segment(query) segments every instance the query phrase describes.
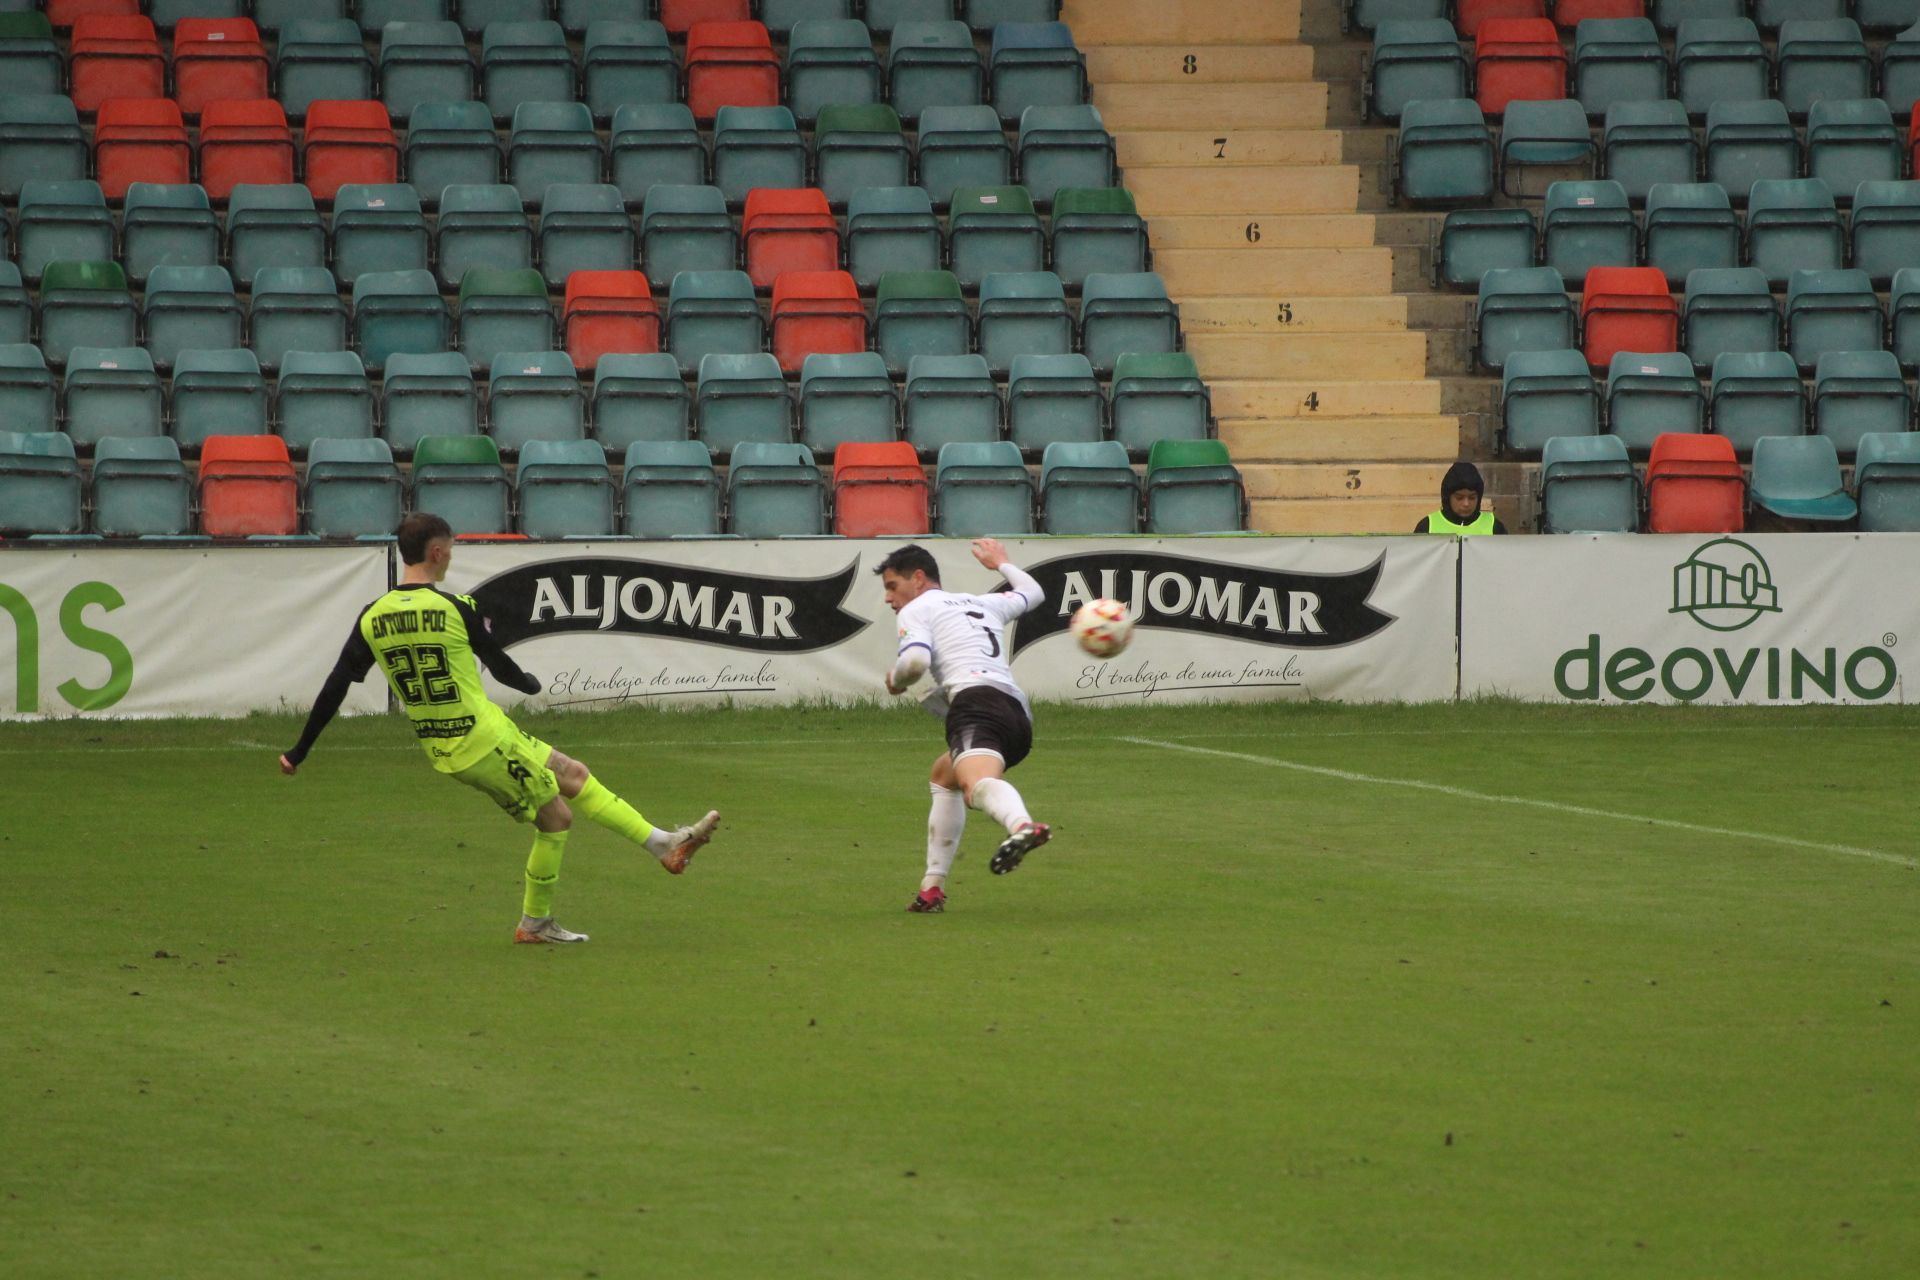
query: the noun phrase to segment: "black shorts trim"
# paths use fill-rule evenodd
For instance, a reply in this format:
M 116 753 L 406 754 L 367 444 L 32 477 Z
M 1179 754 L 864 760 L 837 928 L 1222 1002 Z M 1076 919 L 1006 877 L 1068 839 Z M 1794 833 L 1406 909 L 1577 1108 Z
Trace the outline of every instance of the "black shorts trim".
M 993 751 L 1000 755 L 1009 770 L 1027 757 L 1032 748 L 1032 725 L 1024 707 L 1016 698 L 991 686 L 971 686 L 956 693 L 951 701 L 945 723 L 946 741 L 954 760 L 969 751 Z

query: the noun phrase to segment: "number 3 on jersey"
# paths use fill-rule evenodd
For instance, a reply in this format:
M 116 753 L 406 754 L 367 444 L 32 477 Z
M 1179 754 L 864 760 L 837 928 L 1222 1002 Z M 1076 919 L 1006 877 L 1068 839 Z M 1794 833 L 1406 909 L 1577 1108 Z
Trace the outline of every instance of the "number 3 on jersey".
M 382 654 L 400 698 L 409 705 L 450 703 L 458 699 L 445 646 L 431 644 L 388 647 Z

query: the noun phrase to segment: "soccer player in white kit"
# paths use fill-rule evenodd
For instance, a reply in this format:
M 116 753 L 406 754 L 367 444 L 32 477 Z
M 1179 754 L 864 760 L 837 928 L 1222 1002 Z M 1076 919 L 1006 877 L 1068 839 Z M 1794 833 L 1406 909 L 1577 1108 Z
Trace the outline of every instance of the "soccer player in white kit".
M 1032 742 L 1031 705 L 1009 670 L 1004 632 L 1007 624 L 1042 603 L 1043 595 L 1036 580 L 1009 561 L 1004 546 L 993 538 L 974 540 L 971 552 L 983 567 L 1002 573 L 1010 589 L 987 596 L 948 592 L 941 587 L 938 565 L 928 550 L 912 544 L 890 553 L 878 567 L 887 602 L 898 616 L 899 648 L 895 664 L 884 676 L 888 692 L 897 696 L 930 671 L 937 689 L 922 700 L 931 712 L 944 716 L 948 749 L 932 764 L 926 876 L 908 910 L 917 913 L 942 912 L 946 901 L 944 885 L 959 851 L 968 807 L 978 809 L 1002 825 L 1008 833 L 990 862 L 993 874 L 1008 874 L 1051 836 L 1049 826 L 1033 821 L 1019 792 L 1003 776 L 1029 754 Z

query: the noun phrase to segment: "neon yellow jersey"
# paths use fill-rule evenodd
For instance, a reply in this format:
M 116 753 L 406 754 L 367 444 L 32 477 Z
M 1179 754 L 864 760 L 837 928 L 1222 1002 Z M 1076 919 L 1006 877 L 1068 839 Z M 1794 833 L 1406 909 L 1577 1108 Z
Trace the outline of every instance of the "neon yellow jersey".
M 446 593 L 430 585 L 398 586 L 370 604 L 360 617 L 357 630 L 372 659 L 378 663 L 435 769 L 458 773 L 491 751 L 514 726 L 486 694 L 477 667 L 475 634 L 481 634 L 480 648 L 495 649 L 471 598 Z

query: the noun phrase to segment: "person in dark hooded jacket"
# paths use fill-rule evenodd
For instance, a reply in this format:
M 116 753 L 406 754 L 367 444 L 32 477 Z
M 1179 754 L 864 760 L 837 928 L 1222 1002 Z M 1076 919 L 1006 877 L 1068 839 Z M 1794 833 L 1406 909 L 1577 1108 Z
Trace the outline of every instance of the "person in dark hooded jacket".
M 1451 465 L 1441 483 L 1441 508 L 1418 522 L 1413 532 L 1460 536 L 1469 535 L 1504 534 L 1508 532 L 1491 510 L 1481 511 L 1484 488 L 1483 478 L 1474 464 L 1462 461 Z

